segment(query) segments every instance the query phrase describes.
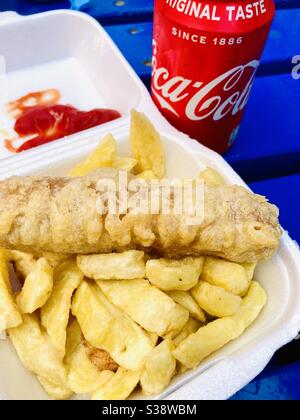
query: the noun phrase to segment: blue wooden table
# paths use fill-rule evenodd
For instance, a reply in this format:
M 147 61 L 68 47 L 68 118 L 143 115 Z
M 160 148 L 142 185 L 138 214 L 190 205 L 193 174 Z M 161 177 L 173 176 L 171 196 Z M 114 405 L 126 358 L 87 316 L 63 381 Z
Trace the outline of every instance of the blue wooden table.
M 300 0 L 276 0 L 277 12 L 259 71 L 237 141 L 225 158 L 256 192 L 265 195 L 281 208 L 281 223 L 300 244 L 300 71 L 292 73 L 293 68 L 300 59 Z M 114 40 L 143 81 L 149 88 L 151 71 L 151 52 L 153 0 L 71 0 L 48 1 L 16 0 L 1 0 L 0 11 L 14 10 L 21 14 L 30 14 L 53 9 L 71 8 L 84 11 L 100 21 Z M 268 366 L 257 378 L 231 399 L 245 399 L 249 400 L 260 399 L 275 400 L 300 399 L 300 340 L 296 340 L 277 352 Z

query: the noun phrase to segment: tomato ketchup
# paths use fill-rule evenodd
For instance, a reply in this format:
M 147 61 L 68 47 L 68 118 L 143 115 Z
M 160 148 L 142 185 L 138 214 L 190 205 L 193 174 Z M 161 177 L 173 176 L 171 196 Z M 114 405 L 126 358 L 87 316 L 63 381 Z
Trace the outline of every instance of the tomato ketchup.
M 52 89 L 48 91 L 30 93 L 15 101 L 8 104 L 8 110 L 16 119 L 14 129 L 19 137 L 5 141 L 6 148 L 12 152 L 17 153 L 45 144 L 63 137 L 68 136 L 116 119 L 121 117 L 120 112 L 109 109 L 96 109 L 89 111 L 81 111 L 70 105 L 63 105 L 55 103 L 60 99 L 60 95 L 58 91 Z M 19 143 L 22 139 L 26 140 L 19 146 L 15 146 L 15 142 Z

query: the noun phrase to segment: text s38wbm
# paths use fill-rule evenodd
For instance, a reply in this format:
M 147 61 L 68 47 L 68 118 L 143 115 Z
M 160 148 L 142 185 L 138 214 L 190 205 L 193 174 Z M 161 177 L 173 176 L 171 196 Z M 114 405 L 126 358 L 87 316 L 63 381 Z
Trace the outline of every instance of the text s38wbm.
M 101 415 L 114 416 L 125 416 L 129 418 L 132 418 L 144 415 L 185 415 L 197 415 L 197 405 L 188 403 L 165 403 L 157 404 L 157 403 L 137 405 L 133 404 L 127 405 L 112 404 L 110 403 L 101 407 L 100 411 Z

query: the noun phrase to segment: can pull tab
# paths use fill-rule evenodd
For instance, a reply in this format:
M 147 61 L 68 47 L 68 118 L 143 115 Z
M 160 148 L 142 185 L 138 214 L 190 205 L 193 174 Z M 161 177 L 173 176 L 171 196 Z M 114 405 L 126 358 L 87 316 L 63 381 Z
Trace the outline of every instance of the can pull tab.
M 22 17 L 19 14 L 13 11 L 8 11 L 6 12 L 1 12 L 0 15 L 0 24 L 5 23 L 12 21 L 14 21 L 19 19 Z

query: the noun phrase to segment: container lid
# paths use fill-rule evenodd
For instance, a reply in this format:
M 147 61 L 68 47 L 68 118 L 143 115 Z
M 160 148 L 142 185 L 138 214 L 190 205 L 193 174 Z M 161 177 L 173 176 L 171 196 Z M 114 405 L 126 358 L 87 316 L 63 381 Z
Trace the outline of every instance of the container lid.
M 151 117 L 155 116 L 158 121 L 158 127 L 165 126 L 166 122 L 154 105 L 145 87 L 111 39 L 97 21 L 82 12 L 57 10 L 29 16 L 21 16 L 13 12 L 0 13 L 0 94 L 0 159 L 30 154 L 34 148 L 21 152 L 16 152 L 11 148 L 22 148 L 26 141 L 36 137 L 35 133 L 39 131 L 44 122 L 40 124 L 35 118 L 32 130 L 28 130 L 28 115 L 24 127 L 24 119 L 15 126 L 16 120 L 22 114 L 17 107 L 21 104 L 15 100 L 34 92 L 51 91 L 44 98 L 51 98 L 59 104 L 71 105 L 82 111 L 87 111 L 97 108 L 113 109 L 122 114 L 120 118 L 105 124 L 107 132 L 114 127 L 126 125 L 132 108 L 144 111 Z M 22 107 L 34 104 L 32 97 L 21 102 Z M 84 131 L 92 135 L 97 131 L 97 126 Z M 55 149 L 62 142 L 61 138 L 51 143 Z M 75 138 L 75 134 L 65 137 L 65 141 L 70 142 Z M 46 146 L 37 146 L 41 156 Z M 57 90 L 61 98 L 53 97 L 53 90 Z M 53 127 L 52 119 L 46 129 Z M 18 134 L 14 128 L 19 129 Z

